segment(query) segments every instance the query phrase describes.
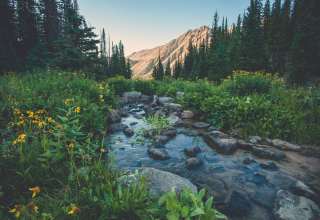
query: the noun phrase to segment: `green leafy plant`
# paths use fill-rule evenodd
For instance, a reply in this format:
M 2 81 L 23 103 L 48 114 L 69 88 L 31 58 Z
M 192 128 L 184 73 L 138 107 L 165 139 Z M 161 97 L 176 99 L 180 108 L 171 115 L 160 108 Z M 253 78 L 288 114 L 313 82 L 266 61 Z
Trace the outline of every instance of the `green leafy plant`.
M 155 136 L 156 135 L 160 135 L 161 132 L 166 129 L 169 128 L 170 124 L 167 118 L 163 116 L 156 115 L 152 115 L 145 118 L 146 123 L 150 126 Z
M 182 219 L 189 220 L 193 219 L 198 220 L 210 220 L 227 219 L 225 215 L 213 208 L 213 198 L 211 197 L 204 202 L 205 190 L 201 190 L 201 191 L 197 193 L 193 193 L 189 190 L 185 189 L 177 194 L 174 190 L 163 195 L 159 200 L 159 205 L 165 208 L 165 213 L 166 219 L 171 220 L 180 220 Z

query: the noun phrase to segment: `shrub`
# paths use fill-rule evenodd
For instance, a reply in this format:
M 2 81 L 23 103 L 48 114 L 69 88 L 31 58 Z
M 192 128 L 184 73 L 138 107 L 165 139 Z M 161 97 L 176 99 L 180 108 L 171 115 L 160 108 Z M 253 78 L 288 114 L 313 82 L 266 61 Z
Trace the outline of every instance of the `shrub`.
M 261 72 L 253 73 L 241 71 L 237 72 L 235 72 L 230 78 L 223 80 L 222 84 L 220 86 L 221 89 L 226 91 L 233 95 L 238 96 L 244 96 L 256 94 L 266 94 L 270 92 L 272 88 L 278 86 L 282 86 L 282 81 L 277 77 L 270 74 L 262 73 Z

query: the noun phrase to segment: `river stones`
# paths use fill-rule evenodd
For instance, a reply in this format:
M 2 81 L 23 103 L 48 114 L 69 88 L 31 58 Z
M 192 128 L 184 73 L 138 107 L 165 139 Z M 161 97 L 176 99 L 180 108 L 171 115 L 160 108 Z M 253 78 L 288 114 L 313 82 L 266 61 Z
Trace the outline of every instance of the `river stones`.
M 164 107 L 171 112 L 178 112 L 182 110 L 182 105 L 175 103 L 166 103 L 165 102 Z
M 298 196 L 295 195 L 287 191 L 281 190 L 279 191 L 278 191 L 274 209 L 274 213 L 275 217 L 279 220 L 315 220 L 320 218 L 320 212 L 319 208 L 316 203 L 311 200 L 304 197 Z
M 191 147 L 193 148 L 188 148 L 184 149 L 185 156 L 186 155 L 189 157 L 194 157 L 198 154 L 201 153 L 201 148 L 199 147 Z
M 171 128 L 173 129 L 168 129 L 162 132 L 161 135 L 165 136 L 169 136 L 167 137 L 171 138 L 175 137 L 177 133 L 176 129 L 175 129 Z
M 159 96 L 158 101 L 160 105 L 164 105 L 169 103 L 173 103 L 174 99 L 170 97 L 160 97 Z
M 168 153 L 165 149 L 153 148 L 149 148 L 148 151 L 149 156 L 153 159 L 156 160 L 166 160 L 170 158 L 169 154 Z
M 210 127 L 210 124 L 203 122 L 196 122 L 192 124 L 193 127 L 197 129 L 205 129 Z
M 187 111 L 183 111 L 181 114 L 181 118 L 184 119 L 192 119 L 194 117 L 194 113 L 192 111 L 186 110 Z
M 218 152 L 222 154 L 231 154 L 235 152 L 239 147 L 238 142 L 236 139 L 232 138 L 213 138 L 212 136 L 208 136 L 209 138 L 209 143 L 211 143 L 210 146 L 212 147 Z
M 158 135 L 160 136 L 156 136 L 155 139 L 155 145 L 160 146 L 165 145 L 170 139 L 170 137 L 165 135 Z
M 202 161 L 199 159 L 195 157 L 190 157 L 192 158 L 188 158 L 186 161 L 186 165 L 188 169 L 194 169 L 202 165 Z
M 134 131 L 130 128 L 128 127 L 123 130 L 124 134 L 128 137 L 132 137 L 134 135 Z
M 281 151 L 274 149 L 272 149 L 268 146 L 253 146 L 251 150 L 252 154 L 256 156 L 261 158 L 274 160 L 278 161 L 283 159 L 285 158 L 285 154 Z
M 302 148 L 301 146 L 290 143 L 279 139 L 276 139 L 272 140 L 272 145 L 283 150 L 290 151 L 295 151 L 297 152 L 301 150 Z
M 257 136 L 250 136 L 249 139 L 249 143 L 253 144 L 257 144 L 261 143 L 262 139 L 261 137 Z

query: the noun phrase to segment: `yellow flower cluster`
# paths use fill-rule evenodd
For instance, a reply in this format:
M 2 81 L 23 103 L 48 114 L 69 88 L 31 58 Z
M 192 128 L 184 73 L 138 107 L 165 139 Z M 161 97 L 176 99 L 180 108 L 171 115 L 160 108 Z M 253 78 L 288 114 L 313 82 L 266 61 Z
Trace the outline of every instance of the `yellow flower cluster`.
M 21 127 L 23 126 L 28 122 L 35 125 L 40 128 L 44 128 L 47 124 L 51 124 L 55 122 L 51 117 L 46 118 L 47 113 L 46 111 L 42 109 L 35 111 L 28 110 L 25 114 L 21 112 L 22 111 L 18 109 L 14 109 L 14 115 L 18 118 L 18 122 L 15 124 L 19 127 Z
M 75 204 L 71 204 L 68 209 L 68 215 L 75 215 L 79 213 L 80 212 L 80 208 L 78 208 Z
M 35 187 L 28 188 L 30 189 L 28 190 L 32 192 L 32 197 L 33 199 L 36 195 L 37 197 L 37 194 L 41 193 L 39 192 L 41 191 L 39 186 L 35 186 Z
M 74 111 L 76 113 L 80 113 L 81 109 L 80 107 L 76 107 Z
M 26 137 L 27 137 L 25 133 L 20 134 L 13 142 L 13 145 L 21 144 L 25 143 L 26 139 Z
M 71 105 L 72 104 L 74 100 L 72 99 L 65 99 L 64 104 L 67 105 Z

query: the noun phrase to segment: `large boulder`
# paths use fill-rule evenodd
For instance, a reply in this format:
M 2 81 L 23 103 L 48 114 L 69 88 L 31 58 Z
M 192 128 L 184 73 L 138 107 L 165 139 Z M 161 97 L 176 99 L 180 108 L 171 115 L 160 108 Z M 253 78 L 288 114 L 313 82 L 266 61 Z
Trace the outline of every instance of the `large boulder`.
M 141 98 L 142 94 L 141 92 L 131 91 L 133 92 L 126 92 L 123 94 L 123 98 L 122 99 L 125 104 L 139 102 Z
M 171 112 L 180 112 L 182 109 L 182 105 L 175 103 L 166 103 L 165 102 L 164 107 Z
M 295 195 L 287 191 L 281 190 L 279 191 L 278 191 L 275 203 L 274 212 L 276 219 L 281 220 L 316 220 L 320 219 L 320 210 L 317 204 L 311 200 L 304 197 L 298 196 Z
M 269 148 L 271 147 L 265 146 L 253 146 L 251 150 L 253 155 L 254 155 L 261 158 L 266 159 L 274 160 L 278 161 L 284 159 L 286 157 L 284 153 L 281 151 L 274 149 Z
M 193 157 L 189 158 L 186 160 L 186 165 L 188 169 L 193 169 L 198 167 L 202 165 L 202 162 L 199 158 Z
M 206 139 L 209 145 L 214 148 L 217 152 L 224 154 L 231 154 L 235 152 L 239 147 L 239 145 L 237 139 L 231 138 L 217 138 L 210 135 L 205 135 Z
M 180 192 L 182 190 L 186 188 L 191 190 L 193 192 L 197 192 L 197 187 L 190 182 L 189 180 L 169 172 L 159 170 L 152 168 L 143 168 L 140 170 L 140 174 L 145 177 L 149 186 L 150 192 L 152 196 L 158 197 L 162 195 L 162 194 L 170 191 L 174 189 L 176 192 Z
M 301 146 L 290 143 L 279 139 L 276 139 L 272 140 L 272 145 L 283 150 L 290 151 L 299 151 L 303 148 Z

